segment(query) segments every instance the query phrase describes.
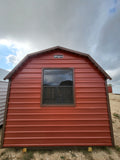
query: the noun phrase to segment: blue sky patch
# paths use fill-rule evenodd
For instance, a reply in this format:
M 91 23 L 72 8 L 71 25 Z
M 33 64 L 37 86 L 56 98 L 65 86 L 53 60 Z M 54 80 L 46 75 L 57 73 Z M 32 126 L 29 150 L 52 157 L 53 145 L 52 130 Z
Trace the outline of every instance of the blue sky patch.
M 114 7 L 109 10 L 111 14 L 112 13 L 115 13 L 116 12 L 116 8 Z
M 12 55 L 16 55 L 16 49 L 8 47 L 5 45 L 1 45 L 0 43 L 0 68 L 2 68 L 8 70 L 12 69 L 13 67 L 11 63 L 8 64 L 7 61 L 6 57 L 11 54 Z

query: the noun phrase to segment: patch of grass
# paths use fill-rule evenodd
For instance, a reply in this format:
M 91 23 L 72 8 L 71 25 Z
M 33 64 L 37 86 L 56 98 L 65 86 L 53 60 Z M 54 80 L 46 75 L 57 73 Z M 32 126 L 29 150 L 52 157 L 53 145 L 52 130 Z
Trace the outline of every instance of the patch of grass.
M 113 112 L 113 116 L 120 120 L 120 114 L 114 113 Z
M 54 153 L 53 150 L 49 150 L 47 153 L 49 154 L 47 155 L 50 155 Z
M 82 150 L 83 154 L 84 154 L 86 159 L 93 160 L 94 160 L 91 153 L 93 152 L 88 152 L 88 147 L 86 150 Z
M 109 147 L 103 146 L 102 147 L 96 146 L 98 147 L 94 147 L 93 146 L 94 150 L 102 150 L 108 153 L 109 154 L 111 154 L 111 149 L 110 151 Z
M 111 154 L 111 149 L 110 151 L 109 147 L 104 147 L 103 150 L 107 152 L 109 154 Z
M 48 151 L 46 150 L 40 150 L 39 153 L 42 154 L 46 153 Z
M 29 152 L 23 153 L 22 160 L 31 160 L 33 157 L 33 152 L 31 151 L 27 151 Z
M 112 123 L 114 123 L 116 122 L 112 120 Z
M 16 147 L 12 148 L 7 148 L 7 151 L 19 152 L 21 149 L 22 148 Z
M 115 146 L 115 150 L 119 152 L 120 152 L 120 147 L 119 146 Z
M 1 156 L 3 156 L 6 152 L 4 150 L 0 155 Z
M 81 152 L 85 154 L 89 153 L 88 152 L 88 147 L 78 147 L 77 146 L 76 151 Z
M 59 157 L 63 160 L 65 160 L 65 156 L 61 156 Z
M 71 152 L 71 156 L 73 157 L 77 157 L 76 156 L 75 154 Z

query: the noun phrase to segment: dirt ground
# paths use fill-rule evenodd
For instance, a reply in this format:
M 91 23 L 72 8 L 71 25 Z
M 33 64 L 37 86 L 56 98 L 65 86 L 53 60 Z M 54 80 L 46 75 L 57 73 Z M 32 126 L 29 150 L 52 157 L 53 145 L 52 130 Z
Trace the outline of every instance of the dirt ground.
M 111 93 L 110 95 L 109 93 L 111 111 L 112 117 L 112 122 L 113 126 L 115 143 L 115 147 L 93 147 L 93 151 L 92 152 L 88 152 L 87 149 L 87 147 L 83 148 L 84 147 L 76 148 L 62 148 L 50 150 L 36 149 L 30 149 L 25 153 L 22 152 L 22 149 L 13 148 L 5 149 L 0 149 L 0 160 L 120 160 L 120 95 L 115 95 Z M 1 133 L 1 128 L 0 130 L 0 135 Z

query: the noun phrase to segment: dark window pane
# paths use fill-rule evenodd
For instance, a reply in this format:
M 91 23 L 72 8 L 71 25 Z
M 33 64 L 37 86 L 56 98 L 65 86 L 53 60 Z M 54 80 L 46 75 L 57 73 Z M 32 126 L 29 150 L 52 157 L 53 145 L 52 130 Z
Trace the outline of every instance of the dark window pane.
M 72 104 L 74 103 L 73 98 L 73 73 L 72 69 L 45 69 L 44 71 L 43 92 L 43 104 Z
M 44 71 L 44 86 L 58 86 L 60 85 L 64 86 L 68 85 L 66 86 L 71 86 L 73 85 L 72 70 L 68 69 L 63 69 L 65 70 L 61 69 L 47 69 L 45 70 Z
M 73 87 L 44 87 L 43 94 L 43 104 L 73 104 Z

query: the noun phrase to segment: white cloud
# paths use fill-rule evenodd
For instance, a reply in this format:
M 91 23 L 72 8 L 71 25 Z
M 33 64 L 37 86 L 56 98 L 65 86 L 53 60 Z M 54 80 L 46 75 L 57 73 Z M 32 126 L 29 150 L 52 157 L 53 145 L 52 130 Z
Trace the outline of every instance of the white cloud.
M 12 45 L 12 41 L 11 40 L 1 39 L 0 40 L 0 44 L 2 45 L 6 45 L 4 46 L 10 47 Z
M 10 72 L 12 69 L 5 69 Z
M 119 72 L 120 74 L 120 68 L 115 68 L 117 69 L 107 70 L 107 71 L 114 79 L 118 74 Z
M 120 26 L 120 0 L 85 0 L 71 0 L 67 1 L 61 0 L 41 1 L 37 0 L 33 2 L 33 0 L 23 0 L 16 2 L 14 0 L 9 3 L 8 4 L 8 0 L 1 2 L 0 9 L 0 43 L 9 47 L 14 50 L 14 55 L 10 55 L 6 58 L 7 62 L 11 64 L 11 60 L 14 67 L 27 53 L 35 51 L 34 48 L 37 48 L 37 50 L 40 50 L 54 46 L 59 45 L 73 49 L 91 54 L 95 59 L 103 68 L 107 70 L 115 69 L 120 67 L 119 58 L 120 60 L 120 44 L 119 46 L 120 38 L 120 34 L 119 30 Z M 114 73 L 110 76 L 114 79 L 117 79 L 112 77 L 114 77 Z M 7 38 L 2 40 L 1 38 Z
M 109 70 L 107 70 L 107 73 L 111 76 L 113 85 L 115 83 L 116 84 L 120 84 L 120 67 L 115 69 Z M 111 81 L 107 81 L 110 83 L 111 83 Z
M 7 63 L 9 63 L 16 64 L 17 62 L 16 56 L 14 55 L 9 55 L 5 58 L 7 59 Z
M 23 42 L 19 42 L 7 39 L 0 39 L 0 45 L 4 45 L 8 47 L 9 49 L 15 53 L 15 55 L 11 54 L 9 54 L 6 58 L 7 63 L 10 63 L 14 66 L 27 54 L 35 51 L 36 49 L 31 46 L 30 43 L 26 42 L 25 43 Z

